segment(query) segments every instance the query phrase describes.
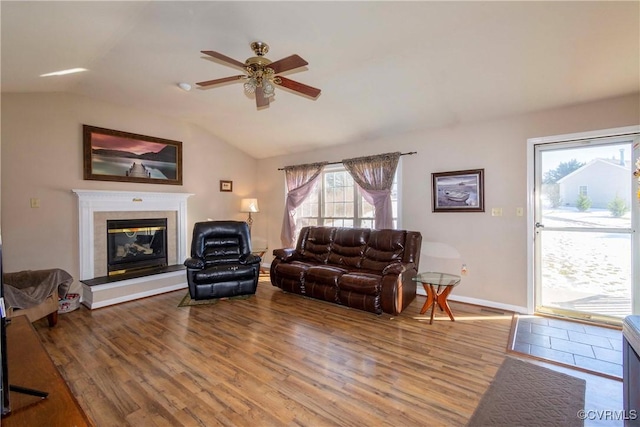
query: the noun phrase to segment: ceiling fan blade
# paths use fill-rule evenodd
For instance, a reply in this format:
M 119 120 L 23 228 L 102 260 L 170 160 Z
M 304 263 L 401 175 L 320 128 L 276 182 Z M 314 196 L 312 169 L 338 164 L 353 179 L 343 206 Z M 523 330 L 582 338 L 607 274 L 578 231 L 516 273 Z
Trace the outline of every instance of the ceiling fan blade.
M 267 66 L 272 69 L 273 69 L 276 74 L 293 69 L 301 67 L 308 65 L 308 62 L 296 54 L 287 57 L 279 60 L 272 63 Z
M 255 92 L 257 109 L 258 108 L 264 107 L 269 105 L 269 98 L 264 96 L 262 88 L 258 87 Z
M 321 92 L 321 90 L 298 82 L 289 79 L 281 76 L 279 76 L 273 81 L 279 85 L 285 87 L 289 89 L 303 94 L 313 98 L 317 98 Z M 276 81 L 279 79 L 279 83 Z
M 196 85 L 205 87 L 208 86 L 219 84 L 223 83 L 242 79 L 246 77 L 245 75 L 236 75 L 238 76 L 234 76 L 223 78 L 200 82 L 197 82 Z
M 201 51 L 201 53 L 205 54 L 220 60 L 229 64 L 243 69 L 245 68 L 245 64 L 241 62 L 214 51 Z

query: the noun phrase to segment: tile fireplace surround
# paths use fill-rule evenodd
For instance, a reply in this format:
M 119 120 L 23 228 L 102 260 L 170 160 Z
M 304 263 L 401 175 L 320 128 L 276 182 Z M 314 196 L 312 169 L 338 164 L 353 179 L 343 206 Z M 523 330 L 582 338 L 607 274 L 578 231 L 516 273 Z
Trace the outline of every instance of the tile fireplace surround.
M 79 228 L 80 281 L 86 281 L 106 274 L 106 253 L 103 248 L 106 244 L 106 219 L 120 219 L 128 213 L 135 218 L 148 218 L 163 215 L 168 217 L 168 234 L 168 248 L 169 264 L 181 264 L 187 256 L 187 200 L 191 193 L 147 192 L 92 190 L 83 190 L 75 189 L 71 191 L 78 196 Z M 167 292 L 187 287 L 185 270 L 181 270 L 89 286 L 82 283 L 82 304 L 93 309 Z

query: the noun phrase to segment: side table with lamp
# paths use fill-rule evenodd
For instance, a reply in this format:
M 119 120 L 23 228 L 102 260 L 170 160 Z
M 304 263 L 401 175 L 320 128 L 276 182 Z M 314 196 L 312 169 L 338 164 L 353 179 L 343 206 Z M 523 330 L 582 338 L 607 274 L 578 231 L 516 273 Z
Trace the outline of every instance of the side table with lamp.
M 247 213 L 249 214 L 247 221 L 246 221 L 249 226 L 249 230 L 251 231 L 253 221 L 251 213 L 258 213 L 259 211 L 258 200 L 255 198 L 245 198 L 241 200 L 241 205 L 240 212 Z
M 240 212 L 247 213 L 249 214 L 246 221 L 249 227 L 250 234 L 253 221 L 252 213 L 258 213 L 259 209 L 258 200 L 255 198 L 245 198 L 241 199 L 241 203 Z M 268 247 L 260 247 L 256 248 L 252 248 L 252 253 L 262 258 L 267 251 Z M 261 264 L 260 269 L 260 274 L 269 273 Z

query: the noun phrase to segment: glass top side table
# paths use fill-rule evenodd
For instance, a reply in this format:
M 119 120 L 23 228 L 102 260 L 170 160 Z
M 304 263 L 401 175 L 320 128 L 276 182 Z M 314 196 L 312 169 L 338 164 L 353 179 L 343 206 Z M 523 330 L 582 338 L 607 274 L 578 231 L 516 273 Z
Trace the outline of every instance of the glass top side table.
M 447 299 L 454 287 L 460 283 L 461 277 L 456 275 L 437 272 L 424 272 L 418 274 L 413 280 L 422 284 L 427 294 L 427 300 L 421 310 L 420 314 L 424 314 L 431 307 L 430 325 L 433 322 L 436 305 L 443 311 L 447 313 L 451 321 L 455 321 L 454 317 L 448 304 Z
M 263 248 L 254 248 L 251 253 L 262 258 L 269 248 L 267 247 Z M 269 274 L 269 272 L 266 267 L 262 266 L 262 261 L 259 268 L 259 274 Z

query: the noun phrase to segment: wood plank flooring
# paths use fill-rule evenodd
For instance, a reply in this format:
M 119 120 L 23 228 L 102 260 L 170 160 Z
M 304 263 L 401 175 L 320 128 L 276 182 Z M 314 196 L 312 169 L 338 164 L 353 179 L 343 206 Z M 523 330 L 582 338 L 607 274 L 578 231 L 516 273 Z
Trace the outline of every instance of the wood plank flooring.
M 438 312 L 433 325 L 428 325 L 428 316 L 418 314 L 426 297 L 420 296 L 400 316 L 376 315 L 282 292 L 266 281 L 260 281 L 256 295 L 246 300 L 225 300 L 216 304 L 192 307 L 177 307 L 187 290 L 182 290 L 92 311 L 84 308 L 60 316 L 58 326 L 50 329 L 44 321 L 34 324 L 48 351 L 83 408 L 97 426 L 258 426 L 304 425 L 309 426 L 374 426 L 465 425 L 505 357 L 512 319 L 511 313 L 499 314 L 470 305 L 451 303 L 456 322 Z

